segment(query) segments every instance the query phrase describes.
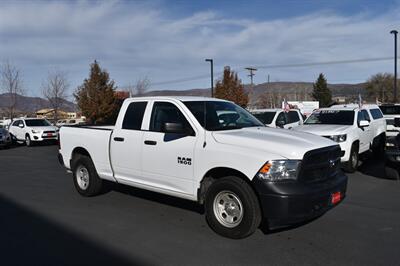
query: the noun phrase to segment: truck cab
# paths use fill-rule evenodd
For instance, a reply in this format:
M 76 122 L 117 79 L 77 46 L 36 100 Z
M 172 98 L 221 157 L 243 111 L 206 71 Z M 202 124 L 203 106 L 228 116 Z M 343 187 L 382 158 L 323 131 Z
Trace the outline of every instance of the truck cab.
M 282 109 L 257 109 L 250 112 L 268 127 L 281 128 L 290 129 L 298 126 L 303 124 L 304 118 L 300 111 L 296 109 L 291 109 L 286 111 Z

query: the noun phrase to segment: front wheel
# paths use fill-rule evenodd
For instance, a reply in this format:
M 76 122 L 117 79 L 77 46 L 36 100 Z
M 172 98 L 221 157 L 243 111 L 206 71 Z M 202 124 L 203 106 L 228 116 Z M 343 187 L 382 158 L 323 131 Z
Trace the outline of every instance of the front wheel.
M 31 147 L 32 146 L 32 142 L 30 136 L 27 134 L 25 138 L 25 142 L 26 146 Z
M 350 153 L 349 161 L 347 163 L 346 161 L 345 168 L 346 172 L 353 173 L 356 171 L 359 163 L 359 156 L 357 146 L 354 144 L 353 143 Z
M 205 206 L 206 218 L 210 227 L 217 233 L 225 237 L 236 239 L 244 238 L 252 234 L 257 229 L 261 222 L 261 211 L 258 200 L 252 188 L 243 180 L 234 176 L 224 177 L 215 181 L 207 191 L 205 202 Z
M 94 196 L 100 194 L 102 187 L 102 179 L 100 179 L 97 173 L 94 165 L 90 157 L 83 155 L 75 155 L 72 163 L 73 179 L 74 185 L 79 194 L 87 197 Z

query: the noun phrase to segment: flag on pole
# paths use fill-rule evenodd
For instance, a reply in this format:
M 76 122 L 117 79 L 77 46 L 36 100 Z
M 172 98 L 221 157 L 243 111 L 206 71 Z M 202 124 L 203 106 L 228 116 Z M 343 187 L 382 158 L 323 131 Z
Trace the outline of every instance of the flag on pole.
M 290 106 L 287 101 L 285 97 L 284 99 L 283 108 L 284 112 L 289 112 L 290 108 Z
M 361 108 L 363 104 L 361 94 L 359 94 L 358 100 L 358 104 L 360 108 Z

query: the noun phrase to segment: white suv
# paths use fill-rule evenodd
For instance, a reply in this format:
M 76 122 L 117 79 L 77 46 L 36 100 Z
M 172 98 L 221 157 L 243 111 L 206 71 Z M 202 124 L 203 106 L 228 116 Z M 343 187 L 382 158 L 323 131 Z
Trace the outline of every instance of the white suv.
M 21 118 L 15 120 L 10 126 L 9 131 L 13 138 L 20 142 L 25 142 L 26 146 L 31 146 L 35 142 L 50 141 L 54 141 L 58 139 L 58 128 L 51 125 L 50 122 L 45 119 L 31 118 Z
M 281 109 L 257 109 L 250 112 L 268 127 L 275 127 L 275 128 L 279 127 L 287 129 L 290 129 L 297 126 L 302 125 L 304 120 L 302 115 L 299 110 L 295 109 L 291 109 L 286 112 Z
M 305 124 L 294 129 L 295 130 L 312 133 L 329 138 L 339 143 L 343 154 L 340 161 L 344 163 L 345 169 L 349 172 L 353 172 L 357 169 L 360 154 L 371 149 L 376 153 L 382 153 L 384 148 L 386 128 L 386 123 L 381 111 L 377 105 L 363 105 L 361 108 L 357 105 L 354 104 L 350 105 L 339 105 L 320 109 L 313 112 L 304 123 Z

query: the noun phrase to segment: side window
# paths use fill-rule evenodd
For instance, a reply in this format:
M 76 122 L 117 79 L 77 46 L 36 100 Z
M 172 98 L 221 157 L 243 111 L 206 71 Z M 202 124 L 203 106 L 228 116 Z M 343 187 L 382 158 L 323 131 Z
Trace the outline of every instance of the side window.
M 285 112 L 281 112 L 281 114 L 280 112 L 276 120 L 276 124 L 277 126 L 281 126 L 287 124 L 287 122 Z
M 18 126 L 19 122 L 21 121 L 17 120 L 13 122 L 12 125 L 13 126 Z
M 294 123 L 300 121 L 299 115 L 298 115 L 297 111 L 289 111 L 288 114 L 288 121 L 289 119 L 288 123 Z
M 182 125 L 186 132 L 194 132 L 191 126 L 182 113 L 174 104 L 167 102 L 155 102 L 153 106 L 152 114 L 151 115 L 150 126 L 149 130 L 157 132 L 165 132 L 164 127 L 166 123 L 178 123 Z
M 380 109 L 374 108 L 376 109 L 370 109 L 371 114 L 374 120 L 377 119 L 383 118 L 383 115 Z
M 367 110 L 361 110 L 361 114 L 362 112 L 365 119 L 366 120 L 370 122 L 371 120 L 370 116 L 369 115 Z
M 141 128 L 142 123 L 144 114 L 147 104 L 147 102 L 132 102 L 134 103 L 130 103 L 125 114 L 123 122 L 122 129 L 136 130 L 140 130 Z
M 367 120 L 366 119 L 363 112 L 362 111 L 358 111 L 358 116 L 357 121 L 358 123 L 363 120 Z

